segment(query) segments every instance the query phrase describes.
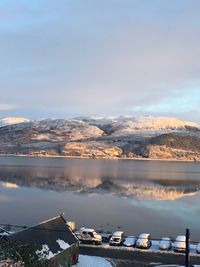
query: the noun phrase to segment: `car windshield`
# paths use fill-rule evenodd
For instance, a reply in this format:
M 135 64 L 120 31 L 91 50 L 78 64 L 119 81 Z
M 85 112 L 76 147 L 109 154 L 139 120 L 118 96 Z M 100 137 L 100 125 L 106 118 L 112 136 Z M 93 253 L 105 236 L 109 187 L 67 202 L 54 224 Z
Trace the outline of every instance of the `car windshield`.
M 136 239 L 132 237 L 131 237 L 127 237 L 125 241 L 126 242 L 132 242 Z
M 139 237 L 138 240 L 140 241 L 144 241 L 142 240 L 146 241 L 148 239 L 145 237 Z
M 168 241 L 171 240 L 167 237 L 163 237 L 161 241 Z
M 147 239 L 149 235 L 147 234 L 141 234 L 139 237 L 139 239 Z
M 163 246 L 169 246 L 170 242 L 169 244 L 169 241 L 165 240 L 161 240 L 163 241 L 160 241 L 160 245 Z

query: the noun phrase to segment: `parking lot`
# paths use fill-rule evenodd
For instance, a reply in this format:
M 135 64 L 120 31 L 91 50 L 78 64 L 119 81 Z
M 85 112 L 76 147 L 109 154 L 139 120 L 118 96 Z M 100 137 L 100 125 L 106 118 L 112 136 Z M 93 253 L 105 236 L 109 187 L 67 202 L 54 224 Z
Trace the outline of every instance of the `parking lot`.
M 181 266 L 184 266 L 185 257 L 184 253 L 176 253 L 172 251 L 159 251 L 158 249 L 154 248 L 146 250 L 133 248 L 119 247 L 112 247 L 107 244 L 103 244 L 99 246 L 84 244 L 80 244 L 80 254 L 94 256 L 98 256 L 103 257 L 108 259 L 112 262 L 114 267 L 144 267 L 151 266 L 153 267 L 161 265 L 172 264 L 177 264 Z M 192 253 L 190 259 L 190 266 L 196 265 L 200 265 L 200 257 L 197 253 Z
M 152 246 L 148 249 L 141 249 L 133 247 L 115 246 L 110 246 L 109 243 L 104 243 L 101 245 L 97 245 L 85 244 L 81 243 L 80 245 L 81 247 L 98 248 L 106 250 L 120 251 L 139 252 L 146 253 L 144 254 L 153 253 L 167 255 L 179 255 L 183 256 L 184 254 L 185 253 L 174 252 L 173 248 L 170 250 L 164 251 L 159 249 L 159 241 L 154 241 L 153 239 L 152 244 Z M 200 261 L 200 254 L 196 253 L 196 245 L 194 244 L 190 244 L 190 256 L 193 257 L 198 257 Z
M 77 232 L 77 237 L 79 238 L 81 245 L 87 244 L 94 245 L 98 246 L 103 249 L 125 250 L 136 251 L 140 251 L 141 249 L 146 253 L 159 253 L 176 254 L 180 254 L 180 252 L 185 252 L 186 248 L 186 236 L 182 235 L 177 236 L 175 240 L 171 238 L 167 238 L 157 239 L 152 240 L 150 234 L 143 233 L 139 237 L 133 236 L 128 236 L 128 237 L 124 235 L 123 231 L 117 231 L 113 233 L 109 232 L 109 235 L 105 235 L 105 232 L 100 232 L 96 233 L 94 229 L 86 228 L 82 228 L 82 233 L 81 231 Z M 190 242 L 189 245 L 190 255 L 193 256 L 200 257 L 200 243 L 196 242 Z

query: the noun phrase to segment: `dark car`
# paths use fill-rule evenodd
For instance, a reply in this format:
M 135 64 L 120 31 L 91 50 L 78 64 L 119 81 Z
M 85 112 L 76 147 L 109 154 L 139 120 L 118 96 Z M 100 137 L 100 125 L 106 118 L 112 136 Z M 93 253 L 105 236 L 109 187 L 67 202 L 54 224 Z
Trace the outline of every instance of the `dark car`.
M 96 231 L 100 236 L 101 234 L 102 240 L 102 242 L 109 242 L 109 241 L 113 234 L 111 231 L 97 230 Z

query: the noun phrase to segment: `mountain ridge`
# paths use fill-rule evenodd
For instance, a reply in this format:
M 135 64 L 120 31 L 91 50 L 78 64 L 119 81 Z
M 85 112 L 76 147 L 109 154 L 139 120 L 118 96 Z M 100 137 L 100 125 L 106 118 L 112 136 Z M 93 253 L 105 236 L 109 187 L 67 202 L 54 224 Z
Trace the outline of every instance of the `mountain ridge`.
M 0 126 L 0 154 L 32 155 L 37 156 L 58 156 L 98 158 L 135 158 L 181 160 L 200 160 L 200 149 L 199 145 L 200 137 L 200 128 L 198 124 L 192 122 L 182 121 L 175 118 L 157 117 L 148 116 L 138 118 L 131 116 L 121 116 L 117 118 L 113 117 L 106 118 L 102 117 L 95 118 L 83 117 L 68 119 L 45 119 L 33 121 L 23 118 L 20 120 L 9 118 L 7 125 Z

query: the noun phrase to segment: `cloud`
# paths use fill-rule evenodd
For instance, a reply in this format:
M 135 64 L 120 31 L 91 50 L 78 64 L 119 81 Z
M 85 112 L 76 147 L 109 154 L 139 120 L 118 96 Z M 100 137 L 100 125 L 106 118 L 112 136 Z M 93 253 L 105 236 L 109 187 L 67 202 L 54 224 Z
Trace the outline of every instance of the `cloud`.
M 164 111 L 170 113 L 172 107 L 177 114 L 184 114 L 179 105 L 187 102 L 187 108 L 197 110 L 195 98 L 191 99 L 185 91 L 193 93 L 193 87 L 200 88 L 199 74 L 200 68 L 199 60 L 200 52 L 200 21 L 199 14 L 200 2 L 195 0 L 189 1 L 185 0 L 161 1 L 112 1 L 103 0 L 99 1 L 37 1 L 7 1 L 2 4 L 2 11 L 0 31 L 0 88 L 5 88 L 1 93 L 1 101 L 17 103 L 20 108 L 21 116 L 57 116 L 103 114 L 120 114 L 128 111 L 144 113 Z M 179 102 L 182 95 L 190 100 Z M 196 99 L 200 100 L 200 96 L 195 91 Z
M 16 109 L 17 105 L 10 104 L 0 103 L 0 111 L 6 111 Z

